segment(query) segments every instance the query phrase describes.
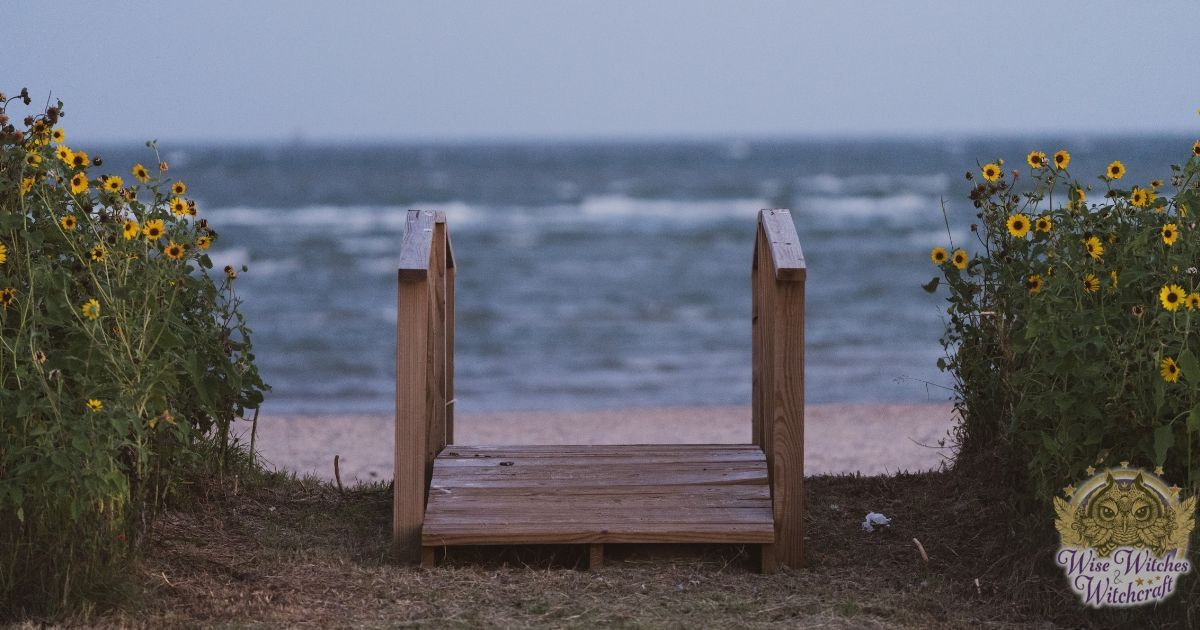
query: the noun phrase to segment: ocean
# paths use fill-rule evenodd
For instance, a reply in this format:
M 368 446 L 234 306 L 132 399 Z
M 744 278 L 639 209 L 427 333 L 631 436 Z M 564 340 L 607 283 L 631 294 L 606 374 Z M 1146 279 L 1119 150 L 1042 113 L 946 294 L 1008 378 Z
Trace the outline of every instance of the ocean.
M 999 156 L 1022 169 L 1029 149 L 1072 152 L 1072 172 L 1088 183 L 1114 158 L 1126 163 L 1132 183 L 1170 175 L 1166 165 L 1186 159 L 1193 138 L 1146 136 L 1071 136 L 1067 137 L 495 143 L 340 145 L 280 144 L 269 147 L 161 144 L 172 177 L 182 178 L 219 237 L 212 251 L 215 264 L 250 267 L 237 281 L 263 376 L 272 386 L 263 414 L 391 413 L 394 406 L 396 267 L 407 208 L 445 211 L 458 262 L 456 381 L 458 412 L 749 404 L 751 392 L 750 264 L 758 209 L 791 207 L 807 263 L 806 394 L 808 402 L 945 402 L 953 379 L 937 370 L 945 300 L 919 287 L 937 273 L 927 257 L 931 247 L 948 243 L 941 203 L 946 201 L 955 243 L 966 243 L 972 217 L 964 173 Z M 138 145 L 102 148 L 103 172 L 125 172 L 135 160 L 150 164 L 154 157 Z

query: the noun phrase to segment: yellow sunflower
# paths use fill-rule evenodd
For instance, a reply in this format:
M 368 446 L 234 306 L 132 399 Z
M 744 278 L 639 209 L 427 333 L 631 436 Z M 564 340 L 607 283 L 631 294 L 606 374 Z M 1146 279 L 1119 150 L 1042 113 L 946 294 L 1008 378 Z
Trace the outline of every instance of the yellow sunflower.
M 176 181 L 171 188 L 173 195 L 180 196 L 185 194 L 187 190 L 187 187 L 184 182 L 180 181 Z
M 994 163 L 988 163 L 982 167 L 981 172 L 986 181 L 993 182 L 997 181 L 1001 177 L 1002 172 L 999 166 Z
M 1084 245 L 1087 252 L 1090 257 L 1097 260 L 1100 259 L 1104 252 L 1104 247 L 1099 238 L 1095 236 L 1091 236 L 1084 240 Z
M 170 202 L 170 209 L 175 216 L 184 216 L 188 214 L 188 205 L 185 200 L 175 196 Z
M 1079 187 L 1074 189 L 1075 196 L 1075 200 L 1080 203 L 1086 202 L 1087 197 L 1086 192 L 1083 188 Z
M 224 272 L 228 279 L 231 280 L 237 278 L 237 273 L 231 265 L 226 265 L 224 268 Z
M 1027 277 L 1026 284 L 1028 290 L 1030 294 L 1039 294 L 1043 285 L 1043 277 L 1039 274 L 1033 274 Z
M 1 243 L 0 244 L 0 265 L 6 264 L 8 252 L 7 246 Z
M 86 167 L 89 163 L 89 157 L 85 152 L 78 151 L 72 152 L 71 159 L 71 165 L 78 168 Z
M 1160 291 L 1159 297 L 1163 308 L 1169 311 L 1176 311 L 1183 302 L 1186 293 L 1183 288 L 1178 285 L 1171 284 L 1163 287 Z
M 183 258 L 185 251 L 183 246 L 170 240 L 168 244 L 163 251 L 167 258 L 174 260 L 179 260 Z
M 103 404 L 101 400 L 95 399 L 89 399 L 86 403 L 87 408 L 94 413 L 101 411 L 103 408 Z
M 116 192 L 120 191 L 123 185 L 123 180 L 117 176 L 108 176 L 102 180 L 104 181 L 102 185 L 104 189 L 110 192 Z
M 21 185 L 21 194 L 24 195 L 29 193 L 36 181 L 33 177 L 22 178 Z
M 1009 233 L 1016 238 L 1024 238 L 1028 232 L 1030 227 L 1030 221 L 1026 215 L 1019 213 L 1009 217 L 1006 224 Z
M 1121 161 L 1113 161 L 1108 166 L 1106 170 L 1106 178 L 1114 180 L 1122 178 L 1126 171 L 1125 167 Z
M 61 127 L 53 130 L 51 134 L 51 139 L 55 142 L 60 143 L 65 140 L 65 131 Z
M 1156 189 L 1162 187 L 1165 182 L 1161 179 L 1153 179 L 1149 184 L 1152 189 Z
M 1149 204 L 1150 200 L 1148 192 L 1144 189 L 1135 186 L 1131 190 L 1129 199 L 1131 204 L 1139 208 L 1144 208 Z
M 957 249 L 953 252 L 951 260 L 954 266 L 960 270 L 965 270 L 968 263 L 968 256 L 964 249 Z
M 101 262 L 105 260 L 107 253 L 104 247 L 100 245 L 95 245 L 91 250 L 89 254 L 92 261 L 97 262 Z
M 15 301 L 16 292 L 15 288 L 9 287 L 4 289 L 0 290 L 0 306 L 5 310 Z
M 153 219 L 145 222 L 143 226 L 143 233 L 146 238 L 151 241 L 155 241 L 163 236 L 165 229 L 165 225 L 163 219 Z
M 1178 381 L 1181 370 L 1172 357 L 1165 357 L 1160 363 L 1160 374 L 1164 381 L 1173 383 Z
M 55 150 L 55 154 L 58 159 L 65 164 L 71 165 L 72 159 L 72 152 L 67 146 L 58 146 Z
M 1200 157 L 1200 139 L 1192 145 L 1193 154 L 1198 157 Z
M 1035 228 L 1038 232 L 1049 233 L 1052 228 L 1052 221 L 1050 215 L 1043 215 L 1036 220 L 1035 224 Z
M 142 164 L 138 163 L 132 167 L 131 171 L 134 177 L 139 181 L 143 183 L 147 182 L 149 178 L 149 173 L 145 167 Z
M 1066 169 L 1070 163 L 1071 155 L 1065 150 L 1060 150 L 1053 155 L 1055 166 L 1059 169 Z
M 100 304 L 96 299 L 92 298 L 85 302 L 81 307 L 81 312 L 83 316 L 90 320 L 95 320 L 99 318 L 100 314 Z
M 88 180 L 85 174 L 80 172 L 73 175 L 70 181 L 70 189 L 72 194 L 79 194 L 85 192 L 88 188 Z
M 28 153 L 25 160 L 28 165 L 35 168 L 39 166 L 42 162 L 42 158 L 39 154 L 35 153 Z
M 1094 274 L 1088 273 L 1083 278 L 1082 282 L 1084 291 L 1088 293 L 1094 293 L 1099 291 L 1100 285 L 1098 278 Z
M 212 237 L 205 235 L 196 238 L 196 243 L 197 247 L 201 250 L 208 250 L 212 243 Z M 942 252 L 942 262 L 944 262 L 946 255 L 944 249 Z
M 947 251 L 941 247 L 936 247 L 931 250 L 930 257 L 932 262 L 937 265 L 943 264 L 947 261 L 948 257 Z
M 1046 156 L 1044 152 L 1033 150 L 1027 156 L 1027 162 L 1032 169 L 1042 169 L 1046 164 Z
M 67 214 L 60 219 L 60 224 L 63 229 L 67 231 L 73 231 L 77 225 L 77 221 L 76 217 L 72 214 Z
M 1174 223 L 1162 226 L 1160 233 L 1164 243 L 1169 246 L 1173 244 L 1178 238 L 1178 228 Z
M 126 240 L 131 240 L 137 237 L 141 229 L 135 219 L 126 219 L 123 224 L 123 235 Z
M 1200 292 L 1193 292 L 1188 294 L 1185 300 L 1186 306 L 1189 310 L 1195 310 L 1200 307 Z

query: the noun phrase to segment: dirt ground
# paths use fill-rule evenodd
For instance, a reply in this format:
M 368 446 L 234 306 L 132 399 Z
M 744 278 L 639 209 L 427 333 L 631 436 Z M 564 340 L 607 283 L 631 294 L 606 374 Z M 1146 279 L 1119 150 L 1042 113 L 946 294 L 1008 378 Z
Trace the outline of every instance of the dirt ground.
M 457 548 L 434 571 L 391 564 L 388 558 L 391 493 L 386 483 L 340 491 L 326 482 L 275 475 L 251 484 L 224 484 L 185 510 L 166 514 L 157 525 L 157 538 L 138 570 L 143 593 L 135 607 L 88 620 L 92 624 L 140 627 L 188 626 L 279 627 L 590 627 L 1037 628 L 1072 627 L 1101 622 L 1083 615 L 1058 575 L 1039 570 L 1017 578 L 1042 594 L 1031 601 L 1012 592 L 1013 571 L 1005 567 L 1004 507 L 981 485 L 949 472 L 880 477 L 822 476 L 807 478 L 807 567 L 767 576 L 754 573 L 750 554 L 737 547 L 614 547 L 601 570 L 584 572 L 581 547 Z M 892 516 L 894 526 L 871 534 L 860 529 L 868 510 Z M 929 557 L 925 562 L 914 539 L 918 540 Z

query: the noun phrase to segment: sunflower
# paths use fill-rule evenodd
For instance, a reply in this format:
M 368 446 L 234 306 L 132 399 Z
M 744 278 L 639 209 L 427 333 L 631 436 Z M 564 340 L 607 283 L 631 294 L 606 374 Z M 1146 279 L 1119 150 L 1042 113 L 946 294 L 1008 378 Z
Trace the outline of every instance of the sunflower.
M 953 252 L 951 260 L 954 266 L 960 270 L 964 270 L 967 268 L 968 256 L 964 249 L 957 249 Z
M 0 265 L 6 264 L 7 259 L 7 246 L 1 243 L 0 244 Z
M 25 163 L 32 167 L 37 167 L 41 164 L 42 158 L 39 154 L 35 153 L 30 153 L 26 155 Z
M 1164 309 L 1172 312 L 1178 309 L 1183 301 L 1186 294 L 1183 288 L 1178 285 L 1170 284 L 1161 288 L 1159 296 L 1161 303 Z
M 21 185 L 21 194 L 24 195 L 29 193 L 36 181 L 33 177 L 22 178 Z
M 180 196 L 186 193 L 187 187 L 185 183 L 181 181 L 176 181 L 171 188 L 173 195 Z
M 151 241 L 155 241 L 163 236 L 165 229 L 164 221 L 161 219 L 153 219 L 145 222 L 143 229 L 143 233 L 146 238 Z
M 1084 291 L 1087 293 L 1094 293 L 1099 291 L 1100 285 L 1098 278 L 1094 274 L 1088 273 L 1083 278 L 1082 282 Z
M 1038 218 L 1035 223 L 1035 228 L 1038 232 L 1049 233 L 1052 228 L 1052 221 L 1050 215 L 1044 215 Z
M 124 222 L 122 229 L 125 240 L 130 240 L 136 237 L 140 231 L 140 228 L 136 220 L 127 218 Z
M 174 260 L 179 260 L 183 258 L 185 251 L 183 246 L 170 240 L 168 244 L 163 251 L 167 258 Z
M 108 176 L 103 179 L 103 183 L 102 185 L 105 190 L 115 193 L 121 190 L 124 181 L 118 176 Z
M 85 302 L 81 307 L 81 314 L 88 319 L 93 321 L 99 318 L 100 314 L 100 304 L 96 299 L 92 298 Z
M 1198 157 L 1200 157 L 1200 140 L 1197 140 L 1192 146 L 1193 154 Z
M 1099 238 L 1095 236 L 1091 236 L 1083 241 L 1086 251 L 1091 258 L 1096 260 L 1100 259 L 1104 252 L 1104 247 Z
M 95 245 L 91 250 L 89 254 L 92 261 L 97 262 L 103 262 L 107 255 L 107 253 L 104 247 L 100 245 Z
M 1086 202 L 1086 191 L 1080 187 L 1076 187 L 1074 191 L 1077 202 L 1082 203 Z
M 1002 172 L 999 166 L 994 163 L 988 163 L 982 167 L 981 172 L 986 181 L 993 182 L 997 181 L 1001 177 Z
M 51 139 L 55 142 L 62 143 L 65 139 L 65 131 L 61 127 L 53 130 L 51 134 Z
M 149 173 L 145 167 L 142 164 L 138 163 L 132 167 L 131 171 L 134 177 L 139 181 L 143 183 L 147 182 L 149 178 Z
M 1161 179 L 1154 179 L 1149 184 L 1152 189 L 1156 189 L 1162 187 L 1165 182 Z
M 89 399 L 86 403 L 87 408 L 94 413 L 101 411 L 103 408 L 103 404 L 101 400 L 95 399 Z
M 4 289 L 0 290 L 0 306 L 5 310 L 15 301 L 16 291 L 12 286 Z
M 55 154 L 58 159 L 65 164 L 70 165 L 72 161 L 72 151 L 68 147 L 60 145 L 55 150 Z
M 1160 363 L 1160 373 L 1163 380 L 1169 382 L 1173 383 L 1178 381 L 1181 371 L 1175 360 L 1171 357 L 1165 357 Z
M 1021 238 L 1025 237 L 1029 230 L 1030 226 L 1030 221 L 1026 215 L 1020 213 L 1010 216 L 1006 223 L 1008 231 L 1014 238 Z
M 1178 238 L 1178 228 L 1174 223 L 1162 226 L 1160 233 L 1164 243 L 1169 246 L 1173 244 Z
M 1040 293 L 1043 285 L 1043 277 L 1039 274 L 1033 274 L 1028 276 L 1026 282 L 1026 287 L 1031 295 Z
M 72 214 L 67 214 L 60 219 L 60 224 L 63 229 L 67 231 L 73 231 L 77 225 L 77 221 L 76 217 Z
M 33 353 L 32 357 L 34 362 L 40 365 L 44 364 L 47 360 L 47 355 L 42 350 L 38 350 Z
M 1195 310 L 1200 307 L 1200 293 L 1196 292 L 1191 292 L 1193 293 L 1189 293 L 1185 299 L 1185 303 L 1188 310 Z
M 196 244 L 199 249 L 206 250 L 212 245 L 212 237 L 207 235 L 196 237 Z M 941 255 L 941 262 L 944 263 L 946 258 L 945 250 L 942 250 Z M 931 256 L 936 261 L 936 256 Z
M 1027 156 L 1027 162 L 1032 169 L 1042 169 L 1046 164 L 1046 156 L 1044 152 L 1033 150 Z
M 1058 169 L 1066 169 L 1070 163 L 1071 155 L 1065 150 L 1060 150 L 1055 153 L 1053 157 L 1055 165 Z
M 188 214 L 188 206 L 185 200 L 175 196 L 170 202 L 170 206 L 172 213 L 176 216 L 184 216 Z
M 931 261 L 936 265 L 940 265 L 945 263 L 948 257 L 947 251 L 942 247 L 939 246 L 932 249 L 930 255 Z
M 80 194 L 84 192 L 88 189 L 88 179 L 81 171 L 72 176 L 70 183 L 70 189 L 72 194 Z
M 1125 167 L 1121 161 L 1113 161 L 1108 166 L 1106 172 L 1107 178 L 1114 180 L 1122 178 L 1126 171 Z
M 1129 199 L 1131 204 L 1139 208 L 1145 208 L 1150 202 L 1150 197 L 1148 191 L 1139 187 L 1134 186 L 1131 190 Z
M 224 270 L 225 274 L 229 280 L 233 280 L 237 277 L 237 273 L 231 265 L 225 265 Z
M 86 167 L 89 162 L 89 157 L 85 152 L 79 151 L 77 152 L 73 152 L 71 156 L 71 160 L 70 164 L 74 167 L 79 168 Z

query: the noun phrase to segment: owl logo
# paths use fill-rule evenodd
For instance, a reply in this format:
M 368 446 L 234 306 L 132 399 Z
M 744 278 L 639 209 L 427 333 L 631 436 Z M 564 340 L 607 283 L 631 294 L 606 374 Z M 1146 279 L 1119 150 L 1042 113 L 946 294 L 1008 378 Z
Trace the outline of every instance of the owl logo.
M 1108 557 L 1117 547 L 1147 548 L 1155 557 L 1162 557 L 1168 550 L 1178 550 L 1178 556 L 1185 556 L 1189 537 L 1195 523 L 1196 497 L 1190 497 L 1180 503 L 1177 488 L 1168 488 L 1160 478 L 1142 471 L 1123 467 L 1105 471 L 1092 477 L 1070 493 L 1071 501 L 1055 497 L 1056 523 L 1063 547 L 1092 548 L 1101 557 Z

